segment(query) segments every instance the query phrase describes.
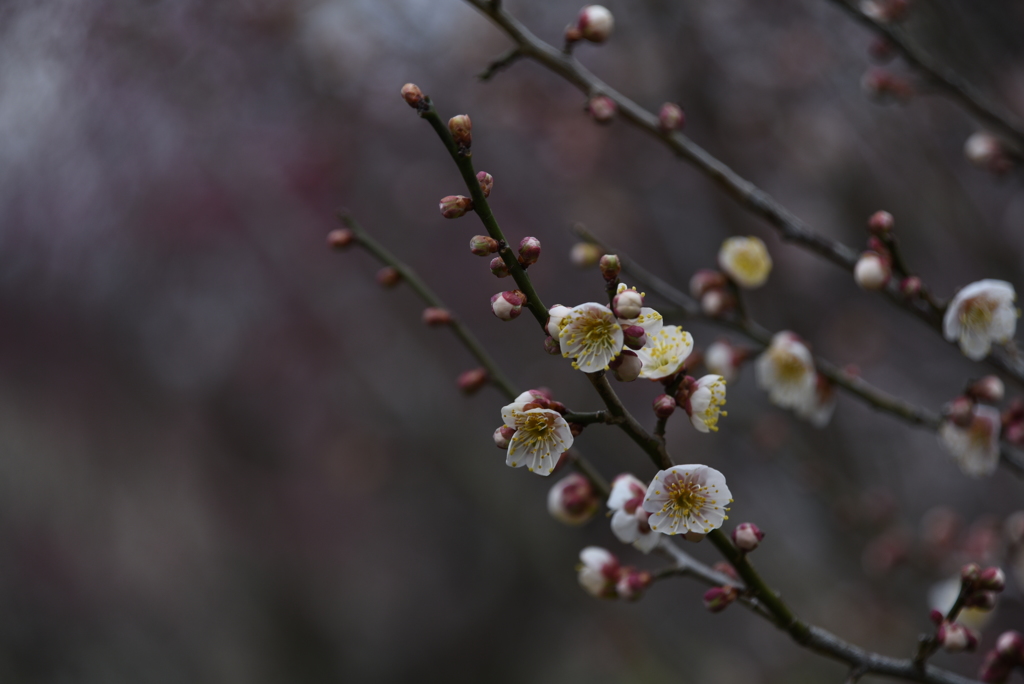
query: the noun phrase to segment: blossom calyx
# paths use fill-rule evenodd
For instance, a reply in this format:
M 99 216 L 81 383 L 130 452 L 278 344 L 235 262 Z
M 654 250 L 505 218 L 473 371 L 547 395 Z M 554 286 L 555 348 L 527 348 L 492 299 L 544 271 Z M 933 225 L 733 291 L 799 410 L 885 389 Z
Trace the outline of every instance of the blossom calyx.
M 512 320 L 520 315 L 522 307 L 526 301 L 526 296 L 519 290 L 510 290 L 496 294 L 491 297 L 491 303 L 492 313 L 501 320 L 506 321 Z
M 401 95 L 402 97 L 410 107 L 417 108 L 424 102 L 425 98 L 420 88 L 416 85 L 411 83 L 406 83 L 401 89 Z
M 549 513 L 558 520 L 566 524 L 575 526 L 584 524 L 591 519 L 599 508 L 600 501 L 589 481 L 579 473 L 573 473 L 558 481 L 549 491 L 547 505 Z
M 704 593 L 703 600 L 704 607 L 709 611 L 713 613 L 717 613 L 723 611 L 737 599 L 739 595 L 739 591 L 737 587 L 730 585 L 720 587 L 715 587 Z
M 376 275 L 376 280 L 379 285 L 386 288 L 390 288 L 395 286 L 401 281 L 402 277 L 399 271 L 393 267 L 387 266 L 378 271 Z
M 355 236 L 352 230 L 345 228 L 340 228 L 330 231 L 327 237 L 328 245 L 334 249 L 339 250 L 343 250 L 352 245 L 355 241 Z
M 888 262 L 882 255 L 872 251 L 865 251 L 859 258 L 854 268 L 854 278 L 858 286 L 865 290 L 878 290 L 884 288 L 891 278 L 891 267 Z
M 605 254 L 600 259 L 598 263 L 602 275 L 606 281 L 611 281 L 617 278 L 621 271 L 621 263 L 619 257 L 613 254 Z
M 635 319 L 640 315 L 643 304 L 643 296 L 634 289 L 626 289 L 616 294 L 612 301 L 612 309 L 618 319 Z
M 589 5 L 582 8 L 577 20 L 576 27 L 581 38 L 587 41 L 600 44 L 607 40 L 614 28 L 614 18 L 610 11 L 601 5 Z
M 764 534 L 754 523 L 742 523 L 733 530 L 731 537 L 734 543 L 741 551 L 748 552 L 755 550 L 764 538 Z
M 471 198 L 459 195 L 453 195 L 442 198 L 439 203 L 439 208 L 443 217 L 449 219 L 460 218 L 473 209 L 473 203 Z
M 484 171 L 480 171 L 476 175 L 478 181 L 482 192 L 485 198 L 489 197 L 494 184 L 494 180 L 492 175 Z
M 481 256 L 488 256 L 498 251 L 499 247 L 497 240 L 489 236 L 481 235 L 477 235 L 472 238 L 470 242 L 470 250 L 474 255 Z
M 655 415 L 659 418 L 669 418 L 675 410 L 677 405 L 675 398 L 666 394 L 662 394 L 655 398 L 653 402 L 653 408 Z
M 663 104 L 659 111 L 659 127 L 661 131 L 666 132 L 682 129 L 685 125 L 685 114 L 683 110 L 679 105 L 667 102 Z
M 599 95 L 590 99 L 587 104 L 586 110 L 597 123 L 609 123 L 614 117 L 617 110 L 617 103 L 609 97 L 604 95 Z
M 612 370 L 616 379 L 621 382 L 632 382 L 638 378 L 642 369 L 642 362 L 636 353 L 628 349 L 622 351 L 619 355 L 609 363 L 609 369 Z
M 464 113 L 451 118 L 448 123 L 448 128 L 454 141 L 459 148 L 464 150 L 470 148 L 472 143 L 472 123 L 470 117 Z
M 536 237 L 525 237 L 521 242 L 519 248 L 519 262 L 525 268 L 537 262 L 541 252 L 541 243 Z

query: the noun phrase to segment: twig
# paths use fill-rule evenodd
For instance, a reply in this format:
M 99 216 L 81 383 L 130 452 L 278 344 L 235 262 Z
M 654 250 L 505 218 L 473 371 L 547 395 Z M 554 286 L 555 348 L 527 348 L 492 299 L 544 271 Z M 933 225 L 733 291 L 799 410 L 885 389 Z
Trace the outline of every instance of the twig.
M 664 470 L 672 467 L 673 463 L 668 454 L 663 441 L 649 434 L 629 412 L 624 406 L 605 376 L 604 370 L 586 374 L 588 378 L 608 408 L 609 413 L 619 420 L 618 425 L 641 449 L 647 453 L 658 468 Z
M 616 424 L 622 420 L 614 416 L 608 411 L 597 411 L 593 412 L 567 413 L 563 416 L 568 423 L 577 423 L 583 425 L 587 425 L 597 423 L 612 424 Z
M 497 72 L 510 66 L 519 59 L 523 57 L 521 50 L 516 46 L 490 62 L 484 70 L 477 75 L 477 78 L 482 81 L 489 81 Z

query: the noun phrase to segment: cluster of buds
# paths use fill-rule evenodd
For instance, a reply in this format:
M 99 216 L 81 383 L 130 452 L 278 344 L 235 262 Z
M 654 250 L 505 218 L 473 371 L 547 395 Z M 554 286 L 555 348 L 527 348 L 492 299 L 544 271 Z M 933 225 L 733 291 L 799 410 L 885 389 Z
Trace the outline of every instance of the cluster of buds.
M 1002 684 L 1007 681 L 1015 668 L 1024 667 L 1024 636 L 1015 631 L 1007 631 L 1000 635 L 993 650 L 987 653 L 979 674 L 979 679 L 983 682 Z
M 614 18 L 610 11 L 601 5 L 589 5 L 582 8 L 575 23 L 568 26 L 565 32 L 565 40 L 568 47 L 582 39 L 597 44 L 605 42 L 610 36 L 614 26 Z
M 526 302 L 526 296 L 521 290 L 510 290 L 495 294 L 491 298 L 491 309 L 493 314 L 501 320 L 505 321 L 509 321 L 518 317 L 521 313 L 522 307 Z
M 863 14 L 877 22 L 887 24 L 903 20 L 907 15 L 909 8 L 909 0 L 862 0 L 859 5 L 859 9 Z
M 967 160 L 976 167 L 997 175 L 1002 175 L 1010 171 L 1015 165 L 1018 160 L 1012 152 L 1001 139 L 985 131 L 980 131 L 973 134 L 964 142 L 964 154 Z
M 558 520 L 569 525 L 582 525 L 591 519 L 597 511 L 601 503 L 600 499 L 589 480 L 578 473 L 572 473 L 555 484 L 549 492 L 547 503 L 549 513 Z
M 702 312 L 706 315 L 712 317 L 719 317 L 734 309 L 736 305 L 736 300 L 729 288 L 729 279 L 722 272 L 710 269 L 700 269 L 692 276 L 689 285 L 691 294 L 700 304 Z
M 868 240 L 868 250 L 862 253 L 857 262 L 854 269 L 854 279 L 858 286 L 865 290 L 878 290 L 884 288 L 892 278 L 892 255 L 889 245 L 894 224 L 892 215 L 884 211 L 878 211 L 868 219 L 868 229 L 871 235 Z
M 653 581 L 652 575 L 648 572 L 629 566 L 621 566 L 615 555 L 600 547 L 585 547 L 580 554 L 580 564 L 578 568 L 578 582 L 590 594 L 598 598 L 636 600 Z
M 975 563 L 971 563 L 964 566 L 961 571 L 961 597 L 963 597 L 965 607 L 983 610 L 991 610 L 996 605 L 996 595 L 1004 590 L 1006 585 L 1006 576 L 1000 567 L 990 567 L 983 569 Z
M 914 94 L 913 87 L 907 79 L 893 74 L 884 69 L 874 67 L 866 71 L 861 80 L 861 87 L 864 93 L 873 99 L 882 100 L 894 100 L 904 102 L 909 100 Z

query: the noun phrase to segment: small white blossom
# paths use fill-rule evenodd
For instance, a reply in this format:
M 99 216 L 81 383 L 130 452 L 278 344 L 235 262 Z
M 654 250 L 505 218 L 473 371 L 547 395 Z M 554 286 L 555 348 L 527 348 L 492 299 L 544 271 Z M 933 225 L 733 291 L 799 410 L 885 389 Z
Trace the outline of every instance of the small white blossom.
M 940 442 L 953 456 L 964 474 L 974 477 L 990 475 L 997 469 L 1000 450 L 999 440 L 1001 424 L 1000 412 L 994 407 L 978 404 L 973 407 L 973 416 L 965 428 L 947 420 L 940 425 L 938 433 Z
M 643 504 L 644 510 L 650 513 L 649 523 L 652 529 L 660 533 L 672 535 L 689 532 L 705 534 L 721 526 L 726 518 L 727 504 L 733 502 L 723 474 L 707 466 L 692 464 L 675 466 L 657 474 L 647 490 Z
M 717 423 L 720 416 L 726 416 L 727 412 L 721 410 L 726 402 L 726 394 L 725 379 L 720 375 L 706 375 L 698 379 L 690 395 L 686 409 L 692 424 L 699 431 L 705 433 L 718 431 Z
M 769 399 L 775 404 L 783 408 L 796 408 L 805 406 L 812 400 L 816 387 L 816 373 L 811 353 L 795 334 L 787 331 L 781 331 L 774 336 L 771 345 L 756 359 L 755 372 L 759 387 L 769 393 Z
M 969 284 L 958 292 L 949 304 L 944 317 L 943 328 L 946 341 L 958 342 L 963 353 L 972 360 L 980 360 L 989 353 L 992 343 L 1007 343 L 1014 335 L 1019 313 L 1014 305 L 1016 297 L 1013 286 L 1005 281 L 986 279 Z
M 854 269 L 854 279 L 858 286 L 865 290 L 878 290 L 884 287 L 889 281 L 891 277 L 891 267 L 880 255 L 874 252 L 869 251 L 863 253 L 858 260 Z
M 574 307 L 563 315 L 560 323 L 559 342 L 563 357 L 574 358 L 573 367 L 588 373 L 592 373 L 607 369 L 609 364 L 622 350 L 624 338 L 621 326 L 609 308 L 597 303 L 589 302 Z
M 655 380 L 671 376 L 678 371 L 693 350 L 693 341 L 691 335 L 678 326 L 666 326 L 660 325 L 660 314 L 658 320 L 658 329 L 653 333 L 647 332 L 647 344 L 636 352 L 643 365 L 640 372 L 640 378 Z
M 524 392 L 514 402 L 502 408 L 502 417 L 506 426 L 516 430 L 509 442 L 506 462 L 508 466 L 516 468 L 526 466 L 529 471 L 545 476 L 552 472 L 561 454 L 571 447 L 574 439 L 567 422 L 557 411 L 536 407 L 535 397 L 529 392 Z
M 719 266 L 729 275 L 732 280 L 742 287 L 750 289 L 758 288 L 766 282 L 772 267 L 772 261 L 765 244 L 760 238 L 752 237 L 735 237 L 729 238 L 723 242 L 718 255 Z
M 580 553 L 580 564 L 577 568 L 579 584 L 591 595 L 601 598 L 615 598 L 617 594 L 616 589 L 620 568 L 618 559 L 609 551 L 601 547 L 591 546 L 583 549 Z
M 599 506 L 599 498 L 595 493 L 589 480 L 579 473 L 573 473 L 556 482 L 549 492 L 547 502 L 548 511 L 556 519 L 568 525 L 582 525 L 591 519 Z
M 739 375 L 742 358 L 733 345 L 725 341 L 716 341 L 709 346 L 705 352 L 704 362 L 707 368 L 714 373 L 723 377 L 727 383 L 735 382 Z
M 608 508 L 614 512 L 611 519 L 611 528 L 616 537 L 624 543 L 628 543 L 645 553 L 649 553 L 658 545 L 660 538 L 658 534 L 652 531 L 648 523 L 649 513 L 642 508 L 646 489 L 646 485 L 631 474 L 622 474 L 615 478 L 607 504 Z

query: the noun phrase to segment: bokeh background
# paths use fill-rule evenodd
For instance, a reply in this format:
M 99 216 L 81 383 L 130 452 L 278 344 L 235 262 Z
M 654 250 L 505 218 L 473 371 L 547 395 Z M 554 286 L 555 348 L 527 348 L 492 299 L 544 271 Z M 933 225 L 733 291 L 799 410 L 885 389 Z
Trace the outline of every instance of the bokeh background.
M 545 386 L 578 411 L 600 408 L 589 384 L 562 359 L 546 356 L 529 317 L 501 324 L 488 312 L 488 297 L 503 286 L 465 246 L 479 224 L 441 219 L 436 200 L 463 187 L 435 136 L 398 97 L 402 83 L 417 82 L 446 114 L 472 114 L 476 165 L 495 176 L 492 206 L 509 237 L 539 236 L 545 251 L 531 273 L 545 301 L 571 304 L 601 298 L 601 276 L 571 266 L 569 225 L 578 221 L 682 287 L 696 268 L 712 266 L 721 240 L 736 233 L 765 238 L 777 265 L 768 284 L 748 298 L 754 317 L 773 329 L 793 329 L 834 362 L 855 364 L 876 385 L 935 410 L 983 372 L 917 322 L 855 287 L 849 275 L 779 240 L 702 177 L 624 123 L 593 125 L 576 90 L 534 64 L 522 63 L 483 84 L 474 75 L 509 44 L 482 16 L 458 0 L 6 0 L 0 11 L 0 676 L 6 682 L 699 682 L 709 684 L 842 681 L 844 668 L 806 653 L 742 608 L 707 615 L 697 583 L 679 579 L 656 584 L 638 604 L 592 600 L 576 584 L 578 549 L 597 543 L 652 571 L 664 563 L 616 543 L 602 515 L 581 530 L 560 526 L 544 510 L 549 481 L 508 467 L 490 439 L 504 401 L 492 388 L 466 399 L 454 387 L 457 374 L 475 364 L 449 333 L 420 324 L 421 304 L 407 287 L 381 291 L 368 253 L 328 251 L 324 240 L 342 206 L 424 276 L 491 349 L 520 388 Z M 883 207 L 893 213 L 910 261 L 939 295 L 984 276 L 1024 284 L 1024 196 L 1019 173 L 997 179 L 966 164 L 961 147 L 976 126 L 949 101 L 923 95 L 903 105 L 873 103 L 860 89 L 872 36 L 825 0 L 606 0 L 617 21 L 612 41 L 577 53 L 599 75 L 650 109 L 672 100 L 685 106 L 689 135 L 825 234 L 862 247 L 866 217 Z M 832 424 L 820 431 L 769 405 L 747 369 L 731 392 L 721 433 L 702 436 L 678 417 L 668 432 L 677 461 L 707 463 L 725 472 L 736 498 L 732 519 L 756 521 L 768 534 L 757 563 L 801 615 L 869 648 L 907 656 L 927 624 L 928 589 L 968 559 L 1011 566 L 1000 529 L 1005 516 L 1024 506 L 1024 483 L 1004 472 L 978 482 L 963 477 L 934 437 L 842 396 Z M 926 48 L 1009 109 L 1024 114 L 1024 7 L 1014 0 L 916 2 L 909 27 Z M 591 427 L 576 443 L 605 473 L 654 474 L 649 462 L 611 428 Z M 556 43 L 579 6 L 564 0 L 506 0 L 507 7 L 543 38 Z M 982 643 L 1023 622 L 1020 580 L 1012 581 Z M 620 390 L 645 421 L 657 386 L 639 381 Z M 939 656 L 935 661 L 972 675 L 981 656 Z M 702 347 L 721 331 L 686 323 Z M 714 550 L 704 543 L 687 549 L 710 563 Z

